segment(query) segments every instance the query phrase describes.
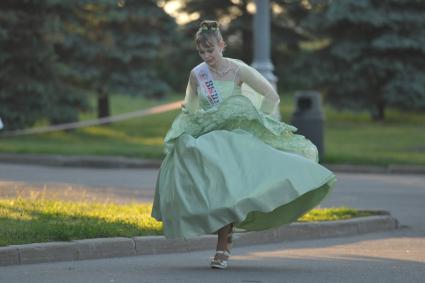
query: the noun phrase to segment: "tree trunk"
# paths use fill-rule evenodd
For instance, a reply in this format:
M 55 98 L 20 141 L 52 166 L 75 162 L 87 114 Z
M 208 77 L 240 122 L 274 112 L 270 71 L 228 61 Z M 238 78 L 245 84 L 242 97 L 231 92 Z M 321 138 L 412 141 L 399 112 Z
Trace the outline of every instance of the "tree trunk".
M 110 116 L 109 98 L 107 93 L 104 87 L 99 87 L 98 89 L 98 93 L 97 102 L 98 118 L 102 118 L 105 117 Z
M 375 104 L 375 108 L 372 112 L 371 114 L 373 122 L 374 121 L 383 121 L 385 118 L 385 103 L 381 101 L 380 101 Z

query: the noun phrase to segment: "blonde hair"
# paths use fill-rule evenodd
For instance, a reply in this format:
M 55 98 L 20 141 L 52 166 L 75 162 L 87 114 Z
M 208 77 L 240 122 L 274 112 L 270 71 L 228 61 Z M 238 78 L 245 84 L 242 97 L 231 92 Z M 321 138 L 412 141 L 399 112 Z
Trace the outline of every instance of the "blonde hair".
M 196 33 L 195 38 L 195 42 L 196 46 L 210 47 L 214 45 L 214 42 L 212 42 L 212 39 L 216 41 L 217 44 L 221 42 L 223 42 L 224 44 L 223 38 L 220 31 L 218 22 L 217 21 L 209 20 L 206 20 L 202 21 L 198 30 Z

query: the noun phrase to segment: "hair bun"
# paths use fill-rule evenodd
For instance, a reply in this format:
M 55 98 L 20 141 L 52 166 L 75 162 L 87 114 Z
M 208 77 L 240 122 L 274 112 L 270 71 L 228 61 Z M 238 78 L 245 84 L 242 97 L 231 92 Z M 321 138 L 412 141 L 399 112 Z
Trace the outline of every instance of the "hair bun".
M 212 46 L 215 44 L 224 43 L 223 38 L 220 31 L 219 24 L 217 21 L 213 20 L 203 20 L 200 24 L 195 36 L 195 42 L 196 46 L 200 46 L 207 47 Z
M 201 22 L 199 30 L 202 31 L 217 31 L 218 29 L 218 22 L 216 21 L 209 20 L 205 20 Z

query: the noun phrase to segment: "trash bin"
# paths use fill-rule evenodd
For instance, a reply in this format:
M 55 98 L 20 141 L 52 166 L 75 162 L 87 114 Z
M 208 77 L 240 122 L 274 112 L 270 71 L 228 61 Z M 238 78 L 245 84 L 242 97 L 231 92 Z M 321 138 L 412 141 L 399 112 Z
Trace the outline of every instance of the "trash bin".
M 304 136 L 313 142 L 316 146 L 318 150 L 320 159 L 324 156 L 323 131 L 324 133 L 324 114 L 322 110 L 321 100 L 321 96 L 319 92 L 315 91 L 297 91 L 295 97 L 296 108 L 293 114 L 291 123 L 298 128 L 298 133 Z

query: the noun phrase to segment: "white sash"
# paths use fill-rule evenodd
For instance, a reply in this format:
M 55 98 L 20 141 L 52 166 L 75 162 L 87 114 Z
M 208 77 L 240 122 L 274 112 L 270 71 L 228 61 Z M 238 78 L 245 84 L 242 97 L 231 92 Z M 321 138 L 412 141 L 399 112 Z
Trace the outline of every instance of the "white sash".
M 200 86 L 202 95 L 206 96 L 208 103 L 209 101 L 210 106 L 214 106 L 222 102 L 222 98 L 218 92 L 214 85 L 213 79 L 211 74 L 206 63 L 204 62 L 195 67 L 194 71 Z

